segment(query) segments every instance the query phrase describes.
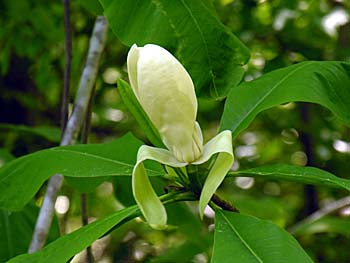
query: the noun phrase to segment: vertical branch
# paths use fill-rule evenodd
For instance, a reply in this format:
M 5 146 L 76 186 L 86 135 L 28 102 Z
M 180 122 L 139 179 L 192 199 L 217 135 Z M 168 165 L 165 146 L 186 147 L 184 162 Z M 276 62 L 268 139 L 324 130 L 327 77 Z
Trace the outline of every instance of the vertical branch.
M 91 118 L 93 99 L 95 91 L 95 88 L 93 88 L 91 97 L 90 98 L 86 115 L 85 120 L 81 134 L 81 143 L 85 145 L 88 141 L 88 135 L 90 130 Z M 81 194 L 81 207 L 82 225 L 84 226 L 88 224 L 88 198 L 86 193 L 82 193 L 84 194 Z M 93 263 L 94 261 L 91 246 L 88 246 L 86 250 L 87 262 L 89 263 Z
M 99 61 L 106 42 L 107 36 L 107 25 L 106 21 L 104 17 L 100 16 L 96 20 L 92 35 L 90 39 L 89 49 L 87 59 L 79 84 L 75 100 L 73 112 L 67 124 L 67 127 L 61 142 L 61 145 L 67 145 L 71 144 L 75 142 L 78 136 L 80 130 L 85 120 L 85 116 L 87 111 L 89 101 L 94 87 L 95 81 L 97 74 Z
M 83 193 L 82 195 L 81 193 L 81 204 L 82 222 L 83 226 L 88 224 L 88 211 L 87 198 L 87 194 Z M 94 261 L 93 255 L 92 253 L 91 246 L 88 246 L 86 250 L 87 254 L 87 262 L 89 263 L 93 263 Z
M 69 96 L 70 84 L 71 66 L 72 50 L 72 33 L 70 21 L 70 13 L 69 0 L 63 0 L 64 8 L 64 18 L 65 40 L 65 60 L 64 81 L 64 85 L 62 93 L 61 106 L 61 123 L 62 137 L 67 123 L 68 117 Z
M 69 119 L 62 139 L 60 145 L 69 145 L 75 142 L 82 126 L 84 122 L 88 106 L 97 75 L 99 62 L 107 39 L 107 24 L 104 17 L 97 17 L 90 41 L 87 59 L 79 84 L 72 115 Z M 52 176 L 49 181 L 47 191 L 45 194 L 42 206 L 40 210 L 39 214 L 33 234 L 31 245 L 30 243 L 29 253 L 35 252 L 43 247 L 46 241 L 51 224 L 54 212 L 54 204 L 63 181 L 63 176 L 59 174 Z
M 300 112 L 301 121 L 304 128 L 300 133 L 300 139 L 307 157 L 307 161 L 306 166 L 316 166 L 313 145 L 312 137 L 310 133 L 310 123 L 311 119 L 310 112 L 310 105 L 302 103 L 301 105 Z M 311 185 L 305 185 L 304 188 L 305 203 L 305 207 L 303 212 L 305 215 L 309 215 L 319 209 L 318 202 L 318 194 L 315 186 Z

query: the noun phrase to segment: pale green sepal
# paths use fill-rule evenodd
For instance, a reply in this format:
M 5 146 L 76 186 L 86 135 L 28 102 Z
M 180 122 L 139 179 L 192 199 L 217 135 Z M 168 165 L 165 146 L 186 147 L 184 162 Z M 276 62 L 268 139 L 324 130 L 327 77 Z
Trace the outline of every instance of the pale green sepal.
M 167 150 L 144 145 L 139 148 L 137 157 L 137 161 L 134 167 L 132 178 L 132 188 L 134 197 L 140 209 L 146 220 L 153 228 L 158 229 L 162 229 L 166 228 L 167 215 L 165 208 L 156 194 L 151 184 L 146 171 L 143 164 L 143 161 L 148 160 L 152 160 L 174 167 L 183 167 L 188 164 L 180 162 Z
M 227 130 L 220 133 L 212 139 L 204 146 L 203 150 L 203 154 L 200 159 L 192 164 L 201 164 L 208 161 L 214 154 L 219 153 L 217 158 L 208 175 L 203 187 L 199 203 L 199 211 L 201 219 L 203 216 L 204 209 L 209 202 L 212 196 L 220 185 L 233 164 L 234 158 L 232 146 L 232 136 L 231 131 Z

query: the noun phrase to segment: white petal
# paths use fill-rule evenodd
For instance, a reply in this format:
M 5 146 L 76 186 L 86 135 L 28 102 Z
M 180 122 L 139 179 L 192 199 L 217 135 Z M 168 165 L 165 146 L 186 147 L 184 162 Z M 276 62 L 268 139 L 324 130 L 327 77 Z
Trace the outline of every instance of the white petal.
M 137 82 L 137 65 L 139 57 L 139 49 L 135 43 L 130 49 L 128 53 L 127 60 L 127 64 L 129 80 L 132 88 L 136 96 L 137 96 L 138 85 Z
M 142 213 L 147 221 L 153 228 L 160 229 L 165 228 L 167 219 L 166 211 L 158 196 L 156 194 L 151 184 L 146 171 L 143 164 L 143 161 L 148 160 L 154 160 L 160 163 L 168 165 L 174 167 L 183 167 L 187 165 L 187 163 L 182 163 L 177 160 L 172 154 L 172 153 L 166 150 L 143 145 L 139 149 L 137 157 L 137 163 L 135 164 L 132 176 L 132 188 L 134 197 Z
M 227 173 L 230 169 L 233 163 L 234 159 L 232 145 L 232 132 L 227 130 L 220 133 L 211 140 L 204 146 L 203 153 L 202 157 L 192 164 L 201 164 L 208 161 L 214 154 L 219 153 L 219 154 L 207 177 L 201 193 L 199 204 L 199 208 L 200 216 L 203 217 L 203 213 L 206 206 L 209 202 L 212 196 L 220 185 L 224 179 Z
M 153 44 L 149 44 L 143 47 L 133 47 L 130 51 L 128 58 L 128 69 L 132 86 L 137 98 L 154 125 L 158 129 L 164 143 L 174 154 L 179 161 L 190 162 L 198 159 L 202 151 L 202 145 L 197 144 L 201 140 L 195 123 L 197 111 L 197 101 L 192 80 L 186 70 L 174 56 L 162 47 Z M 135 61 L 137 61 L 137 67 L 135 70 Z M 134 78 L 136 73 L 137 79 Z

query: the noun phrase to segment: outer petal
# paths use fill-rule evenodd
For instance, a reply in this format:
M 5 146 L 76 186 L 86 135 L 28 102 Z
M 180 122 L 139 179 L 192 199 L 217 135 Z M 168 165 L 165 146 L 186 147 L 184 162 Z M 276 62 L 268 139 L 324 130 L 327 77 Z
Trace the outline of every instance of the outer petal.
M 199 211 L 202 219 L 204 210 L 204 209 L 209 202 L 212 196 L 220 185 L 224 179 L 227 173 L 230 169 L 233 163 L 234 159 L 232 147 L 232 135 L 231 131 L 227 130 L 217 135 L 204 146 L 203 153 L 202 157 L 192 164 L 201 164 L 209 160 L 214 154 L 219 153 L 215 162 L 210 171 L 204 184 L 200 198 L 199 205 Z
M 187 162 L 191 162 L 199 158 L 202 152 L 202 144 L 198 143 L 201 139 L 197 130 L 195 122 L 197 111 L 197 101 L 192 80 L 186 70 L 174 56 L 162 47 L 151 44 L 138 48 L 134 46 L 131 49 L 128 56 L 128 68 L 130 81 L 137 98 L 154 125 L 158 130 L 164 143 L 179 161 Z
M 174 167 L 183 167 L 187 165 L 187 163 L 183 163 L 178 161 L 170 152 L 166 150 L 143 145 L 139 149 L 137 157 L 137 162 L 134 168 L 132 176 L 132 188 L 134 197 L 142 213 L 148 222 L 153 228 L 160 229 L 164 228 L 166 224 L 167 218 L 166 211 L 163 205 L 158 197 L 155 192 L 150 182 L 142 161 L 149 160 L 154 160 L 160 163 L 168 165 Z
M 137 82 L 137 65 L 139 57 L 139 49 L 135 43 L 130 49 L 128 53 L 127 60 L 127 64 L 129 80 L 131 84 L 131 86 L 137 98 L 138 83 Z

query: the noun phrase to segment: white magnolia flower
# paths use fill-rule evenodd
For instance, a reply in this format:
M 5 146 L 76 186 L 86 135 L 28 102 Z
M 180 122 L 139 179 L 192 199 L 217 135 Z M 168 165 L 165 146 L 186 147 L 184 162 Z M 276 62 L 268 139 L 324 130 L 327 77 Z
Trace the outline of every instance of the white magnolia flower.
M 230 168 L 233 162 L 231 131 L 223 131 L 211 140 L 203 147 L 202 133 L 199 125 L 196 121 L 197 109 L 197 101 L 193 83 L 188 73 L 178 60 L 170 53 L 160 46 L 149 44 L 142 47 L 132 46 L 128 54 L 127 63 L 130 82 L 136 97 L 150 119 L 159 132 L 161 138 L 168 150 L 142 145 L 138 151 L 137 162 L 133 170 L 132 181 L 133 192 L 135 199 L 147 221 L 154 227 L 161 227 L 166 225 L 166 212 L 164 207 L 152 187 L 142 162 L 148 159 L 154 160 L 171 167 L 184 167 L 189 164 L 198 165 L 208 161 L 214 154 L 219 153 L 214 164 L 211 169 L 204 184 L 200 198 L 199 207 L 200 215 L 203 216 L 203 211 Z

